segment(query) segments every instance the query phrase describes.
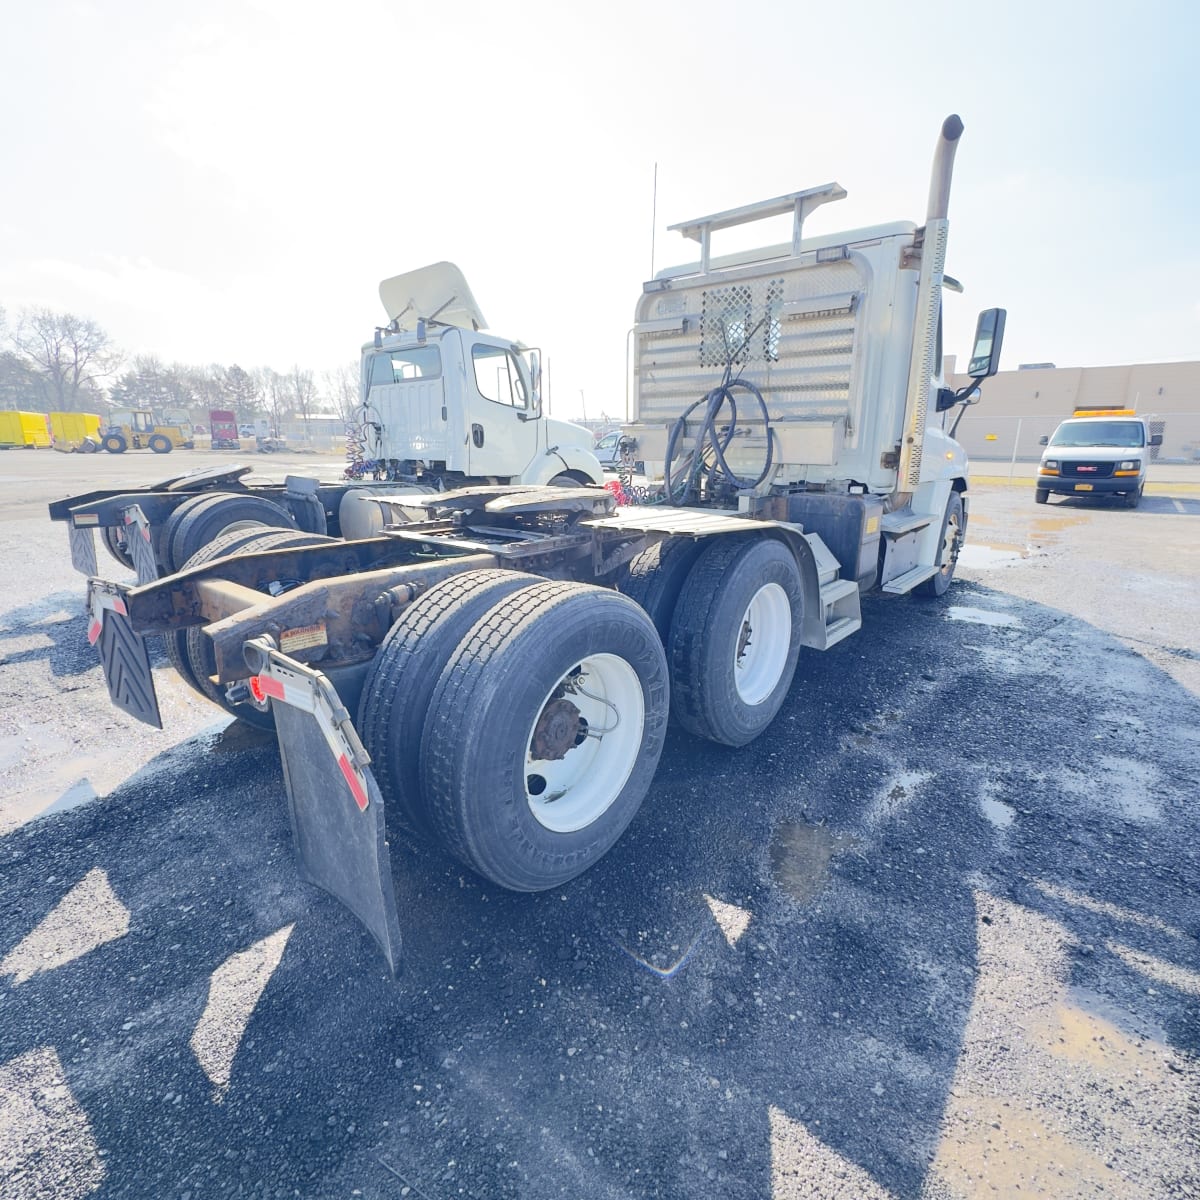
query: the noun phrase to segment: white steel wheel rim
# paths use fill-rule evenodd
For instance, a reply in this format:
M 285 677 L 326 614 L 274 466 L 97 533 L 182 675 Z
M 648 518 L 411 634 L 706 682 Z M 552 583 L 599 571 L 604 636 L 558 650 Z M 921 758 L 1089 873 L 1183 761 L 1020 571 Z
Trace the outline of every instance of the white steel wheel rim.
M 940 561 L 940 571 L 944 576 L 954 569 L 956 558 L 955 551 L 960 529 L 959 521 L 954 513 L 947 518 Z
M 786 592 L 778 583 L 769 583 L 760 588 L 752 598 L 740 623 L 734 653 L 734 682 L 741 702 L 751 706 L 761 704 L 772 694 L 783 674 L 791 642 L 792 624 L 791 604 Z
M 526 741 L 523 766 L 528 807 L 539 824 L 554 833 L 571 833 L 585 828 L 597 820 L 619 797 L 636 763 L 643 739 L 645 708 L 641 683 L 631 664 L 617 655 L 605 653 L 586 657 L 552 687 L 540 704 Z M 535 758 L 534 739 L 543 712 L 565 687 L 564 698 L 576 707 L 589 733 L 557 759 Z

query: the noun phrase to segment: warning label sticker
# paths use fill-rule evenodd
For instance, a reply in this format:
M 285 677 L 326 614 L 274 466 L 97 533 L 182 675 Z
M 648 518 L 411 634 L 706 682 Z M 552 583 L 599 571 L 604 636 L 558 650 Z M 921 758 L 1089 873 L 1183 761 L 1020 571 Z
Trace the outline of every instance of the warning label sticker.
M 328 644 L 326 625 L 322 622 L 315 624 L 282 631 L 279 636 L 279 648 L 284 653 L 290 653 L 301 650 Z

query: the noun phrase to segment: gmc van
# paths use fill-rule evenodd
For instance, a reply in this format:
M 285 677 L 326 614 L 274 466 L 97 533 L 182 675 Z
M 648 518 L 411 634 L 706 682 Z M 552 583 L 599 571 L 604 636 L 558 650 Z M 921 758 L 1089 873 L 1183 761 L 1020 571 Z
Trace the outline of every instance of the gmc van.
M 1162 444 L 1162 434 L 1150 434 L 1147 420 L 1130 409 L 1112 408 L 1076 408 L 1073 417 L 1063 421 L 1051 437 L 1040 439 L 1044 449 L 1036 480 L 1035 502 L 1045 504 L 1050 493 L 1122 497 L 1128 507 L 1137 508 L 1145 485 L 1150 448 Z

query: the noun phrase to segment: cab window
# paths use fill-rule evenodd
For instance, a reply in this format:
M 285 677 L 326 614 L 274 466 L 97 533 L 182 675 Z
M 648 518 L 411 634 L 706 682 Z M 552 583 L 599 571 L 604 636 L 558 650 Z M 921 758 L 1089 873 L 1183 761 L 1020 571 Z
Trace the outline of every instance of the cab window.
M 529 407 L 525 384 L 512 354 L 504 348 L 478 344 L 472 348 L 472 359 L 477 389 L 482 397 L 490 401 L 521 409 Z
M 440 349 L 434 345 L 424 345 L 390 351 L 374 355 L 369 361 L 369 375 L 368 386 L 372 386 L 436 378 L 441 375 Z

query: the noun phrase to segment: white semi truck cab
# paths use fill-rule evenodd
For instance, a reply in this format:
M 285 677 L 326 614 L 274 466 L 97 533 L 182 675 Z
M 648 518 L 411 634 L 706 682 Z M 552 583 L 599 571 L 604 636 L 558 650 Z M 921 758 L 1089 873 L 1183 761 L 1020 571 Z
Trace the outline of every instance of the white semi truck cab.
M 949 581 L 966 521 L 967 456 L 944 426 L 946 411 L 979 398 L 975 383 L 957 394 L 942 386 L 942 291 L 962 287 L 944 273 L 950 173 L 962 122 L 953 116 L 945 122 L 936 152 L 925 224 L 896 222 L 809 238 L 803 236 L 803 222 L 818 206 L 845 198 L 846 190 L 833 182 L 671 226 L 700 245 L 699 259 L 661 271 L 643 287 L 633 327 L 632 421 L 624 427 L 626 459 L 645 460 L 647 474 L 662 477 L 668 503 L 754 509 L 775 497 L 789 518 L 833 543 L 849 512 L 884 535 L 880 561 L 849 562 L 854 546 L 839 554 L 843 572 L 896 593 Z M 711 250 L 714 233 L 783 214 L 793 216 L 792 241 L 716 258 Z M 976 381 L 996 373 L 1003 334 L 1003 309 L 981 313 L 969 374 Z
M 535 484 L 602 484 L 604 472 L 591 449 L 592 439 L 587 429 L 543 414 L 538 351 L 490 333 L 463 274 L 453 263 L 441 262 L 381 281 L 380 296 L 390 320 L 362 350 L 360 404 L 355 420 L 362 459 L 357 469 L 376 478 L 443 489 L 474 483 Z

